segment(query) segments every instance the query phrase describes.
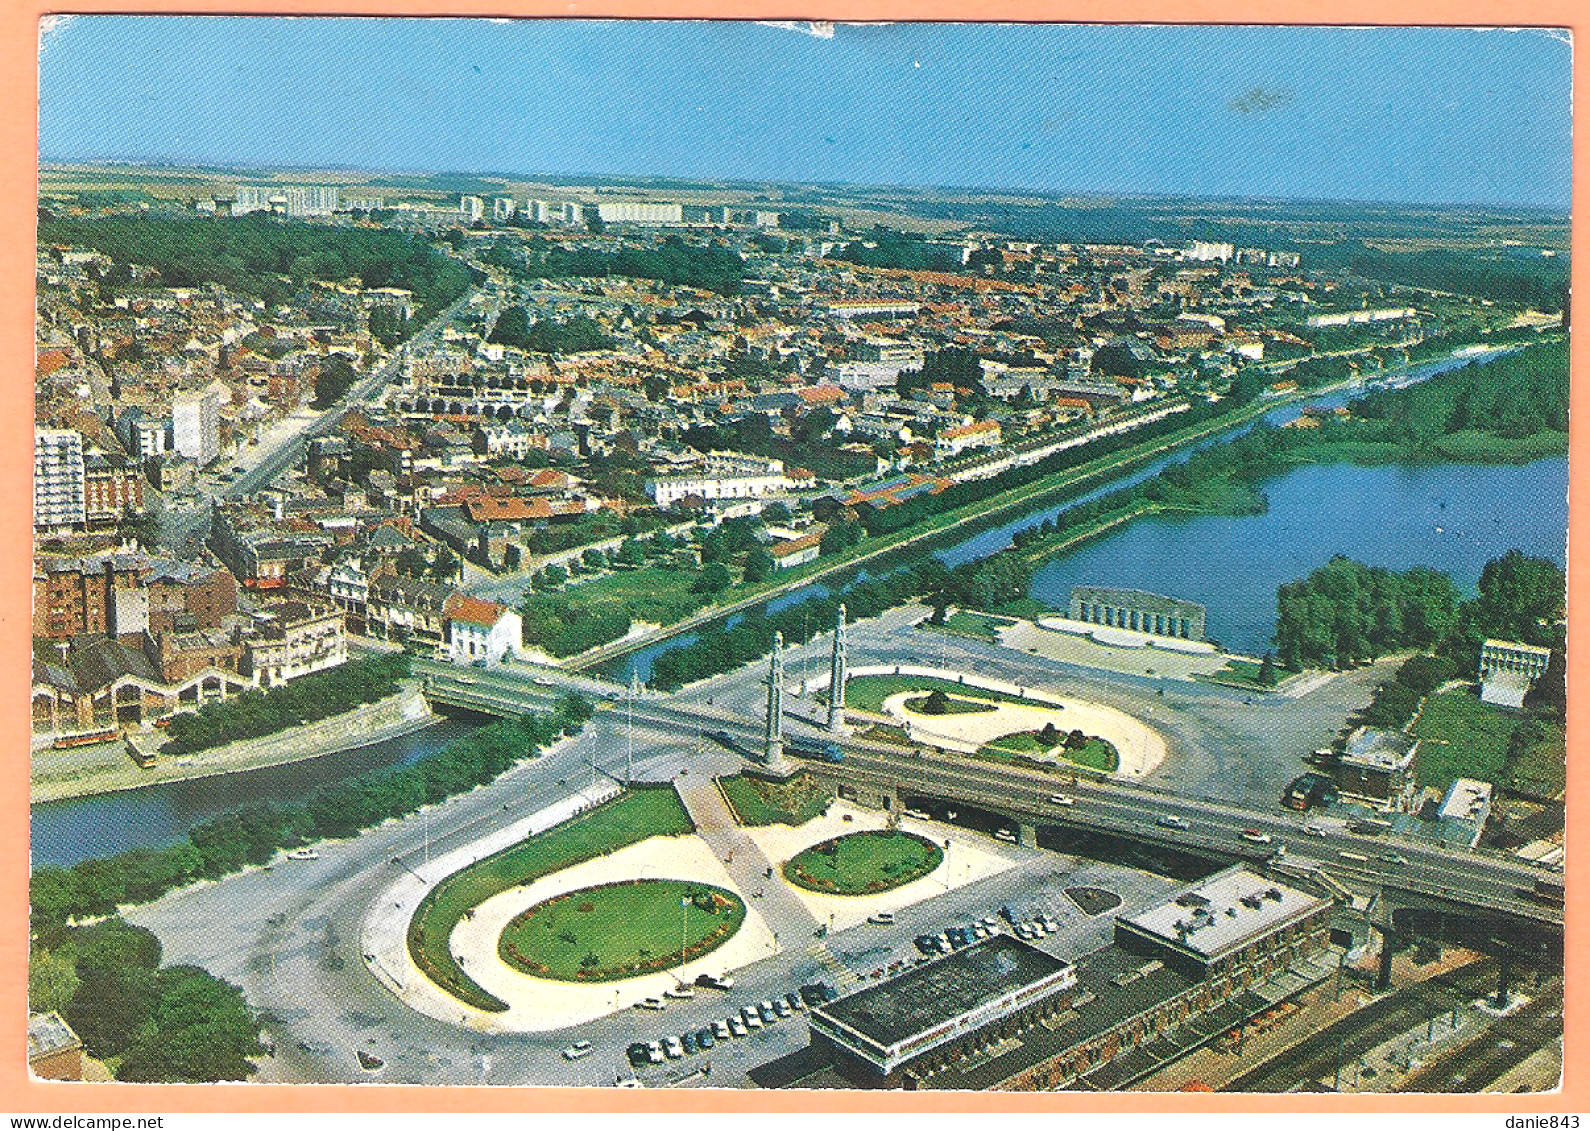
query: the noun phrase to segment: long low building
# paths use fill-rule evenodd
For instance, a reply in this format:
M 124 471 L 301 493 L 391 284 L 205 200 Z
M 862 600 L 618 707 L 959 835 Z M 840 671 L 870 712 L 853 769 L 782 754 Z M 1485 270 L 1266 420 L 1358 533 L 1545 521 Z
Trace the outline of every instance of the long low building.
M 1091 586 L 1074 586 L 1070 594 L 1070 619 L 1156 635 L 1199 641 L 1205 639 L 1206 611 L 1204 606 L 1192 602 L 1135 589 Z

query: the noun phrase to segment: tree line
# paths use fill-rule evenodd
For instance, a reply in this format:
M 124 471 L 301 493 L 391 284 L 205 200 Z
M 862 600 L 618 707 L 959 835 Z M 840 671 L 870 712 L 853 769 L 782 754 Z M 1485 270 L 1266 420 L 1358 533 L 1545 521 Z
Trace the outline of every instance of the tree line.
M 676 286 L 689 286 L 727 296 L 739 294 L 745 270 L 744 259 L 731 249 L 716 243 L 704 245 L 688 244 L 677 235 L 669 235 L 654 245 L 643 247 L 628 246 L 609 251 L 581 247 L 569 248 L 555 241 L 532 237 L 517 251 L 504 239 L 481 253 L 480 261 L 503 268 L 521 279 L 574 277 L 599 278 L 612 276 L 649 279 Z
M 328 226 L 255 215 L 238 218 L 178 218 L 163 216 L 120 215 L 88 218 L 62 217 L 40 222 L 37 239 L 41 245 L 59 244 L 97 249 L 120 264 L 137 264 L 157 269 L 165 286 L 194 287 L 216 282 L 232 292 L 256 295 L 272 305 L 288 301 L 301 285 L 311 279 L 338 281 L 356 276 L 365 288 L 396 287 L 413 291 L 423 321 L 462 295 L 474 281 L 470 268 L 433 248 L 422 238 L 393 230 Z
M 172 717 L 161 752 L 170 755 L 184 755 L 242 739 L 258 737 L 346 712 L 361 704 L 372 703 L 396 693 L 400 681 L 410 675 L 409 655 L 399 652 L 348 661 L 332 669 L 306 675 L 281 686 L 264 690 L 252 689 L 232 698 L 208 703 L 195 712 L 182 712 Z
M 489 337 L 490 341 L 537 353 L 554 354 L 569 354 L 610 348 L 615 342 L 595 320 L 584 314 L 576 314 L 562 321 L 554 318 L 531 320 L 524 306 L 511 306 L 502 311 Z
M 163 849 L 138 848 L 106 858 L 87 860 L 67 868 L 44 865 L 33 872 L 29 889 L 33 931 L 42 940 L 77 919 L 113 914 L 119 905 L 145 903 L 197 879 L 215 879 L 249 866 L 267 863 L 277 850 L 327 838 L 343 838 L 491 781 L 507 769 L 567 735 L 577 734 L 591 715 L 591 703 L 578 695 L 562 697 L 552 711 L 493 723 L 456 740 L 408 766 L 381 769 L 320 787 L 298 801 L 257 801 L 194 827 L 183 841 Z

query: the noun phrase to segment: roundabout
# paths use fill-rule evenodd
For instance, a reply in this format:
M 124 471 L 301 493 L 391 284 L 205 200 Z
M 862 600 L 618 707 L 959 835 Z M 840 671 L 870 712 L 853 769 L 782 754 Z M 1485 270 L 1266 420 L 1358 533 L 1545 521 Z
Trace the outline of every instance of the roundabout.
M 634 879 L 578 889 L 552 897 L 521 912 L 511 920 L 500 935 L 499 956 L 509 967 L 539 978 L 588 984 L 630 978 L 666 969 L 702 957 L 720 948 L 738 931 L 746 916 L 745 903 L 731 891 L 708 884 L 668 879 Z
M 801 852 L 783 866 L 784 877 L 791 883 L 806 890 L 826 895 L 851 896 L 875 895 L 902 887 L 935 871 L 943 861 L 943 850 L 924 836 L 897 830 L 867 830 L 847 834 L 818 843 Z

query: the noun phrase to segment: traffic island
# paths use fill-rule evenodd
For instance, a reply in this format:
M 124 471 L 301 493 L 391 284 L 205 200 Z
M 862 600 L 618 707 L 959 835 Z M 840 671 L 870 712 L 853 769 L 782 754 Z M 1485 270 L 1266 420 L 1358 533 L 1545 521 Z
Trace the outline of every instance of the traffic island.
M 873 895 L 899 888 L 936 870 L 944 860 L 943 850 L 924 836 L 897 830 L 879 830 L 858 832 L 821 842 L 803 851 L 784 865 L 783 874 L 789 882 L 810 891 L 832 895 Z
M 718 949 L 738 931 L 747 913 L 744 902 L 728 890 L 706 884 L 674 880 L 629 880 L 566 892 L 529 908 L 513 918 L 500 936 L 499 954 L 509 966 L 536 977 L 586 984 L 626 979 L 680 965 Z

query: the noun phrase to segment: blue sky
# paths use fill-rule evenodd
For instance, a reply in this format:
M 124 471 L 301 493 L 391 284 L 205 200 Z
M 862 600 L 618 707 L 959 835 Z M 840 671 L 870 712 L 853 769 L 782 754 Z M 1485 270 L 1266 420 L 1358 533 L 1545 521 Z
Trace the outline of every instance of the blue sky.
M 641 174 L 918 185 L 971 185 L 1048 191 L 1331 198 L 1399 202 L 1537 205 L 1566 211 L 1570 189 L 1570 46 L 1561 32 L 1416 29 L 1197 28 L 1011 25 L 838 26 L 832 39 L 751 23 L 85 16 L 58 24 L 42 38 L 40 148 L 43 160 L 129 159 L 476 172 Z

